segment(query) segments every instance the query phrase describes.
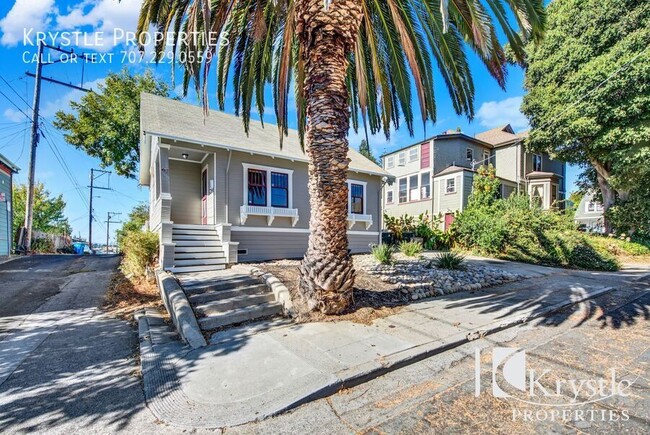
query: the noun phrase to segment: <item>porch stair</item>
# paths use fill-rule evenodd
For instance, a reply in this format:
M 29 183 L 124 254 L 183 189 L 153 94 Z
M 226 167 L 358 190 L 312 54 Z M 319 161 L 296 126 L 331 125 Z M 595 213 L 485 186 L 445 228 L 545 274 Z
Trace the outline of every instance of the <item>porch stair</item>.
M 282 307 L 275 299 L 274 295 L 263 281 L 245 274 L 235 273 L 228 274 L 224 273 L 184 273 L 177 276 L 197 318 L 198 323 L 202 331 L 212 331 L 216 329 L 223 329 L 233 325 L 261 319 L 279 316 L 282 314 Z
M 174 252 L 174 265 L 170 270 L 174 273 L 207 272 L 206 271 L 222 270 L 226 268 L 227 262 L 222 243 L 214 226 L 206 225 L 196 225 L 174 224 L 172 228 L 172 240 L 175 245 Z

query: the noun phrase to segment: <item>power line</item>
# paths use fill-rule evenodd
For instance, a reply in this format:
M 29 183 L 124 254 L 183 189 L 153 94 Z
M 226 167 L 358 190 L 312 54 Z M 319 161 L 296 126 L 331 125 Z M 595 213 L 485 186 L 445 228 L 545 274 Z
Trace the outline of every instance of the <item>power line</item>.
M 31 105 L 27 102 L 25 98 L 23 98 L 7 80 L 0 74 L 0 79 L 17 95 L 25 104 L 30 110 L 32 109 Z
M 29 120 L 33 119 L 27 114 L 10 98 L 3 92 L 0 89 L 0 95 L 2 95 L 6 99 L 19 111 Z

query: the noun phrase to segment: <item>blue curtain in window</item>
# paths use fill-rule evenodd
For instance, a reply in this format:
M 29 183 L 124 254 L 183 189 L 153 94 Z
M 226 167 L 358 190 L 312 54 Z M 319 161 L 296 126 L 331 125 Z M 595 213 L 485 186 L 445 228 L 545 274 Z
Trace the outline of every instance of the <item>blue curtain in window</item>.
M 281 173 L 271 172 L 271 203 L 272 207 L 287 208 L 289 207 L 289 194 L 288 190 L 289 186 L 289 175 L 285 173 Z

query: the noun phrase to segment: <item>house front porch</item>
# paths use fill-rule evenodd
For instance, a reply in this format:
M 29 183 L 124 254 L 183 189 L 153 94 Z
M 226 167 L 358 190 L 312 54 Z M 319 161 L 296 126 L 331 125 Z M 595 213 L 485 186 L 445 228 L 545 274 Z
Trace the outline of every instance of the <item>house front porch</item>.
M 152 183 L 150 191 L 150 213 L 149 228 L 160 235 L 159 267 L 175 272 L 197 272 L 208 270 L 222 269 L 237 262 L 237 243 L 230 240 L 230 224 L 216 222 L 215 174 L 216 152 L 191 144 L 175 144 L 164 142 L 153 136 L 151 147 L 152 152 L 151 161 Z

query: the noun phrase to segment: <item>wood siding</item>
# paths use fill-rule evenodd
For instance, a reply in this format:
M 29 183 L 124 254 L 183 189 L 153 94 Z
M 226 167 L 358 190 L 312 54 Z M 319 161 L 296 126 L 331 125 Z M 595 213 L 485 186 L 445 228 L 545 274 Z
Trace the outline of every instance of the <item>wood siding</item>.
M 0 201 L 0 256 L 10 255 L 12 242 L 12 211 L 13 207 L 12 200 L 12 189 L 11 191 L 12 178 L 11 174 L 0 169 L 0 196 L 4 195 L 4 201 Z
M 170 187 L 172 199 L 171 220 L 176 224 L 201 224 L 201 195 L 200 186 L 201 166 L 197 163 L 169 160 Z

